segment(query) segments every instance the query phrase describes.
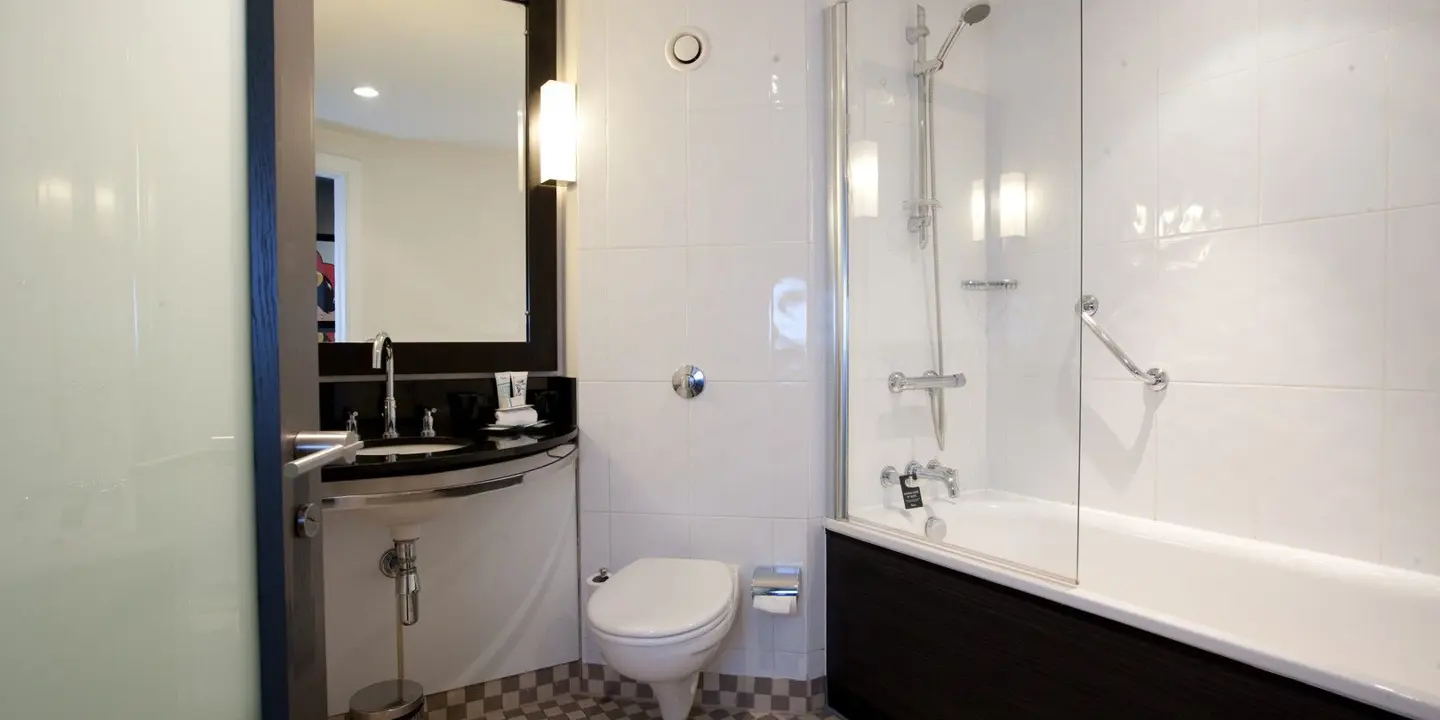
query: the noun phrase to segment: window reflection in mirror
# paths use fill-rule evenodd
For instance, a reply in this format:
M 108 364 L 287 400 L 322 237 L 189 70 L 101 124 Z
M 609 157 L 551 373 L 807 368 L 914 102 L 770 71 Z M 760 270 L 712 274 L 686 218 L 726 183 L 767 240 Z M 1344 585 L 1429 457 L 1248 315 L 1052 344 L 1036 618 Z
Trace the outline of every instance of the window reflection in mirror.
M 526 262 L 524 173 L 525 5 L 500 0 L 315 0 L 315 126 L 317 214 L 317 323 L 320 342 L 361 342 L 384 330 L 398 342 L 526 342 Z

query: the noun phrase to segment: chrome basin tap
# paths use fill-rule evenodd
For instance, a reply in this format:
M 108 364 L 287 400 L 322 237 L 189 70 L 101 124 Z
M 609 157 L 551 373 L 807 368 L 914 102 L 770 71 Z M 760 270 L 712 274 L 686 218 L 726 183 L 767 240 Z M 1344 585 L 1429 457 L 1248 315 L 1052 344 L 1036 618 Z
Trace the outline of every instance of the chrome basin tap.
M 926 465 L 922 465 L 917 461 L 911 461 L 906 468 L 906 474 L 915 478 L 941 482 L 945 484 L 949 497 L 953 499 L 958 497 L 957 470 L 941 465 L 936 458 Z
M 384 369 L 386 373 L 386 387 L 383 410 L 384 430 L 381 436 L 386 439 L 397 438 L 398 434 L 396 427 L 396 404 L 394 386 L 393 344 L 389 335 L 382 330 L 372 340 L 372 369 Z

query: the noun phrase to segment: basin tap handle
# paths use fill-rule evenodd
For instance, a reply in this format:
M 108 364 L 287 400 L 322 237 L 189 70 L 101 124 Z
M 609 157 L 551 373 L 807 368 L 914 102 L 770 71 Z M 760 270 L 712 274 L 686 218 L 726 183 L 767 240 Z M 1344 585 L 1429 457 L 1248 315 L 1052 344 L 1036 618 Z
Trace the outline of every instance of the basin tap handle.
M 436 437 L 436 432 L 434 428 L 434 415 L 438 410 L 434 408 L 429 408 L 424 410 L 423 414 L 422 423 L 421 437 L 430 438 Z

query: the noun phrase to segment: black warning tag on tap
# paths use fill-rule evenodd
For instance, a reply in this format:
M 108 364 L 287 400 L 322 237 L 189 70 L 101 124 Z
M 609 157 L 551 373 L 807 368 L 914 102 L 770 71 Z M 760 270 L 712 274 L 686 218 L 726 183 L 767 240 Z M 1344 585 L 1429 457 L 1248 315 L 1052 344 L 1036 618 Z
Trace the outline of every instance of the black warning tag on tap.
M 906 510 L 917 509 L 923 507 L 923 499 L 920 486 L 914 475 L 902 475 L 900 479 L 900 485 L 903 503 Z

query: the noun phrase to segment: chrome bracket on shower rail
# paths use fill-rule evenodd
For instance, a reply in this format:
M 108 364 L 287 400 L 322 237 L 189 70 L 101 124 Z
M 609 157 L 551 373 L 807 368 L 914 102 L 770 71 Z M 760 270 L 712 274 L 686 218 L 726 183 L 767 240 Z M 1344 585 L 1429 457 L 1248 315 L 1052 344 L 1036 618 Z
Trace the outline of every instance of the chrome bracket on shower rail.
M 968 280 L 962 281 L 961 286 L 963 290 L 970 291 L 1003 291 L 1014 290 L 1018 288 L 1018 281 L 1011 279 L 1003 279 L 1001 280 Z
M 925 372 L 922 376 L 908 376 L 900 372 L 894 372 L 888 378 L 889 389 L 893 393 L 901 393 L 907 390 L 925 390 L 929 391 L 964 387 L 967 381 L 964 374 L 940 375 L 933 370 Z
M 1098 298 L 1088 294 L 1082 296 L 1075 306 L 1075 312 L 1086 326 L 1127 370 L 1131 375 L 1157 392 L 1165 389 L 1168 384 L 1168 374 L 1157 367 L 1142 371 L 1139 366 L 1093 318 L 1098 308 Z

